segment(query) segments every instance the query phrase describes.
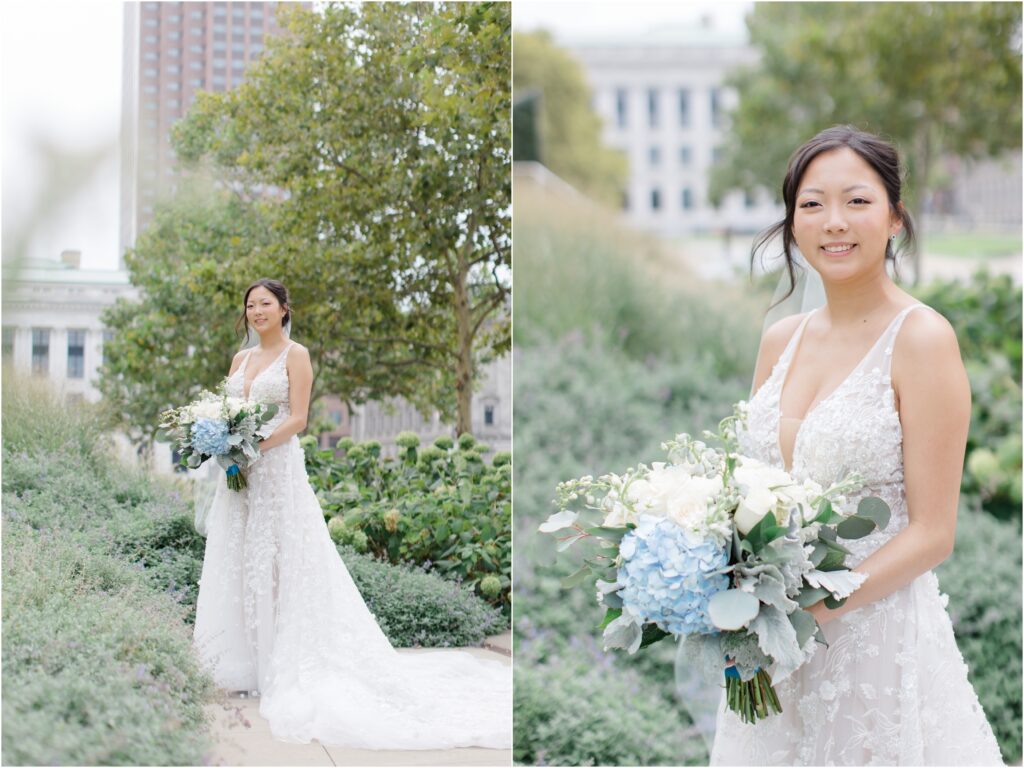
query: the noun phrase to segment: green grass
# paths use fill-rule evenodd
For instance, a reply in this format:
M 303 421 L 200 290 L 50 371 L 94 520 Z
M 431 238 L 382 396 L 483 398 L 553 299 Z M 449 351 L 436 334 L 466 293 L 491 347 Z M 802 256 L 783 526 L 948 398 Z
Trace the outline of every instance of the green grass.
M 922 250 L 924 254 L 970 259 L 980 259 L 1019 256 L 1022 252 L 1022 239 L 1020 234 L 953 232 L 945 233 L 926 234 Z

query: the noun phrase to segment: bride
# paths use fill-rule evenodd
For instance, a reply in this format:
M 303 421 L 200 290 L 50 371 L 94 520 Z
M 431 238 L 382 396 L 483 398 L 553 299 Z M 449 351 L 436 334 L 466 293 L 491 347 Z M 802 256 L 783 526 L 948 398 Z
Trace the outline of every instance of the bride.
M 288 339 L 291 312 L 286 288 L 278 280 L 260 279 L 245 291 L 243 320 L 259 337 L 259 344 L 234 356 L 227 385 L 229 395 L 279 405 L 279 411 L 263 430 L 268 436 L 260 443 L 261 457 L 247 471 L 247 489 L 230 492 L 221 476 L 208 518 L 208 534 L 197 606 L 194 640 L 199 656 L 221 689 L 260 692 L 260 711 L 278 740 L 306 743 L 315 738 L 325 745 L 372 749 L 437 749 L 471 746 L 507 749 L 511 743 L 511 673 L 501 662 L 486 662 L 460 652 L 401 654 L 394 650 L 365 604 L 331 540 L 317 498 L 309 484 L 297 433 L 305 428 L 313 377 L 308 349 Z
M 819 603 L 811 608 L 827 639 L 808 664 L 776 686 L 784 712 L 751 726 L 720 706 L 711 764 L 733 765 L 1001 765 L 999 748 L 969 680 L 933 569 L 952 553 L 970 407 L 970 390 L 954 332 L 947 320 L 898 287 L 885 271 L 900 234 L 904 243 L 913 241 L 912 222 L 903 204 L 899 157 L 891 143 L 845 125 L 824 130 L 793 153 L 783 185 L 786 218 L 761 236 L 754 253 L 780 233 L 791 278 L 794 244 L 824 282 L 825 306 L 775 323 L 763 334 L 746 429 L 740 436 L 741 452 L 825 484 L 855 469 L 867 480 L 859 496 L 880 495 L 893 512 L 887 528 L 848 544 L 857 570 L 868 579 L 838 610 Z

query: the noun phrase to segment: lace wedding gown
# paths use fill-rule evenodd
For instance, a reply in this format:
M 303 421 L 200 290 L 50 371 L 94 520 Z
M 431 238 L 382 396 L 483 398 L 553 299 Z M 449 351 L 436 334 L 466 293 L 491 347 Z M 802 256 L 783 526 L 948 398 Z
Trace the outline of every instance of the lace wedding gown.
M 711 765 L 1002 765 L 1001 754 L 966 671 L 935 575 L 930 570 L 890 596 L 827 623 L 823 630 L 829 646 L 818 646 L 810 662 L 776 686 L 783 712 L 750 726 L 723 705 L 719 707 Z M 859 563 L 909 524 L 903 478 L 901 425 L 890 380 L 890 364 L 895 339 L 907 313 L 924 305 L 916 304 L 901 311 L 846 380 L 805 415 L 792 448 L 793 475 L 798 481 L 809 477 L 826 486 L 853 469 L 865 476 L 866 486 L 851 502 L 868 495 L 878 495 L 890 505 L 892 516 L 886 529 L 843 544 L 852 551 L 851 566 Z M 780 395 L 794 352 L 808 321 L 804 318 L 766 381 L 750 400 L 747 428 L 740 436 L 740 451 L 775 466 L 784 467 L 779 441 Z
M 390 644 L 366 606 L 330 538 L 319 503 L 307 479 L 303 452 L 295 436 L 284 444 L 270 449 L 247 471 L 248 487 L 240 492 L 229 491 L 222 472 L 211 511 L 194 632 L 195 648 L 219 687 L 229 690 L 260 690 L 260 714 L 267 719 L 275 739 L 305 743 L 317 738 L 323 744 L 370 749 L 436 749 L 468 746 L 507 748 L 511 745 L 511 671 L 503 664 L 452 651 L 399 654 Z M 249 397 L 281 408 L 263 431 L 268 434 L 289 415 L 289 385 L 285 363 L 288 348 L 251 382 Z M 228 395 L 242 397 L 248 356 L 228 382 Z

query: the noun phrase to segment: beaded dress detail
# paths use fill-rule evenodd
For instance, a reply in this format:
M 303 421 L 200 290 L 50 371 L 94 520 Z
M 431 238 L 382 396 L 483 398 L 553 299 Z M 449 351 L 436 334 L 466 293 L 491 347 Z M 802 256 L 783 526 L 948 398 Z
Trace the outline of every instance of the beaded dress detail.
M 720 705 L 711 765 L 1002 765 L 999 748 L 967 674 L 946 609 L 948 597 L 941 594 L 935 574 L 929 570 L 905 587 L 876 602 L 831 621 L 823 629 L 829 646 L 818 646 L 812 660 L 775 686 L 784 712 L 750 726 L 732 712 Z M 900 311 L 855 369 L 833 392 L 811 408 L 801 423 L 793 441 L 791 473 L 798 482 L 810 478 L 826 487 L 854 469 L 865 478 L 865 488 L 848 499 L 852 508 L 863 496 L 879 496 L 889 504 L 892 515 L 886 529 L 844 544 L 854 555 L 847 562 L 856 566 L 909 524 L 903 479 L 902 432 L 890 378 L 892 350 L 905 316 L 924 305 L 915 304 Z M 780 397 L 794 353 L 811 314 L 806 315 L 766 380 L 750 400 L 746 429 L 739 434 L 740 451 L 773 466 L 784 467 L 779 441 Z
M 468 746 L 507 748 L 511 745 L 511 671 L 504 664 L 453 651 L 400 653 L 393 648 L 368 609 L 331 540 L 318 500 L 307 478 L 303 451 L 294 435 L 285 444 L 268 449 L 247 471 L 248 487 L 239 492 L 228 490 L 221 472 L 211 512 L 195 623 L 194 644 L 201 660 L 222 689 L 260 692 L 260 710 L 276 739 L 305 743 L 317 738 L 322 744 L 369 749 L 442 749 Z M 278 358 L 251 381 L 248 398 L 280 408 L 260 433 L 268 436 L 289 414 L 289 385 L 286 362 L 289 344 Z M 249 354 L 226 385 L 230 396 L 243 397 Z

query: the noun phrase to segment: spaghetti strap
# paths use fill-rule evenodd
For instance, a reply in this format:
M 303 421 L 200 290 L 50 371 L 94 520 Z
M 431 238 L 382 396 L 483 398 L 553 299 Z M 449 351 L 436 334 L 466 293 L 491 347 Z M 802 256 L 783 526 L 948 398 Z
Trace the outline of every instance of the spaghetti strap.
M 788 364 L 811 316 L 816 312 L 818 307 L 809 311 L 805 316 L 791 337 L 779 358 L 776 365 Z

